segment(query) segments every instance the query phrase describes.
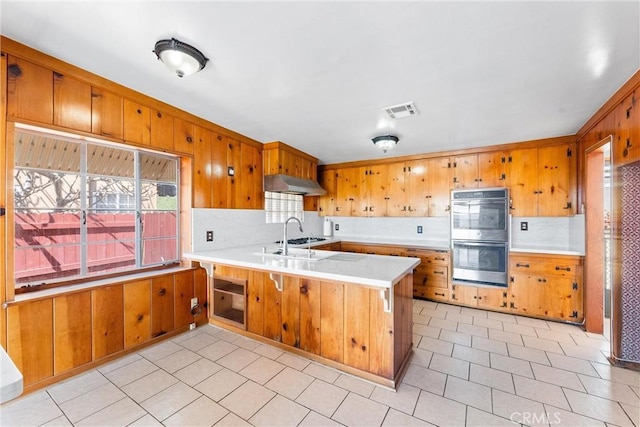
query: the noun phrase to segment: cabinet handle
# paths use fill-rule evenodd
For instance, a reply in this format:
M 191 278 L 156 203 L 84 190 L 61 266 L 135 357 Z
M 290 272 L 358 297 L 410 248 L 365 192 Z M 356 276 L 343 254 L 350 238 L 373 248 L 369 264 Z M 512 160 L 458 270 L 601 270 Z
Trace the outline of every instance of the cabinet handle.
M 445 258 L 441 257 L 436 257 L 433 259 L 440 261 L 445 261 Z
M 444 293 L 440 293 L 436 292 L 435 294 L 436 296 L 440 296 L 445 297 L 445 294 Z
M 562 209 L 570 209 L 572 208 L 572 204 L 571 202 L 567 202 L 566 206 Z
M 557 271 L 571 271 L 571 268 L 569 267 L 564 267 L 556 266 L 555 269 Z
M 444 275 L 444 272 L 440 271 L 434 271 L 434 274 L 437 274 Z
M 531 265 L 527 264 L 516 263 L 516 267 L 520 267 L 529 268 L 530 266 Z
M 547 281 L 546 279 L 542 278 L 538 278 L 537 282 L 538 281 L 540 283 L 546 283 Z
M 165 288 L 161 288 L 158 293 L 159 296 L 163 296 L 166 295 L 166 290 Z

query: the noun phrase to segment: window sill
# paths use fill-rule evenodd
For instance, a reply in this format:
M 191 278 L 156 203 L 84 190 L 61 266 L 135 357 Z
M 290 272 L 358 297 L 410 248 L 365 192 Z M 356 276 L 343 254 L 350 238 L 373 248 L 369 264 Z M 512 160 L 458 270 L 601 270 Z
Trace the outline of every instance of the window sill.
M 92 280 L 79 284 L 75 284 L 19 294 L 15 296 L 14 300 L 3 303 L 3 308 L 21 303 L 54 297 L 84 291 L 95 288 L 107 286 L 115 284 L 150 278 L 185 271 L 192 270 L 192 267 L 186 267 L 178 266 L 178 267 L 135 273 L 104 279 Z

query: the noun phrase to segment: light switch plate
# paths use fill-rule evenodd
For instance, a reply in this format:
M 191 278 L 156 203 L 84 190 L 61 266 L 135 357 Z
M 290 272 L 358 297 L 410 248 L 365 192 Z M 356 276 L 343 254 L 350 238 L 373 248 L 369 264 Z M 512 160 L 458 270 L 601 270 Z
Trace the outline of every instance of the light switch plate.
M 523 231 L 528 231 L 528 222 L 522 221 L 524 222 L 520 222 L 520 230 Z

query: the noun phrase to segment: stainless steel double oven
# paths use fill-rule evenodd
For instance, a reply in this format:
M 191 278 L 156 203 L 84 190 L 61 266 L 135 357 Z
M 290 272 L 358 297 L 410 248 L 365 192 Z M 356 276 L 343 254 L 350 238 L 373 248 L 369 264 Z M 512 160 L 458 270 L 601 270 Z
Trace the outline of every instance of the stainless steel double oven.
M 483 285 L 508 287 L 509 221 L 509 203 L 508 188 L 489 188 L 472 190 L 452 190 L 451 211 L 451 236 L 453 271 L 452 278 L 454 283 L 474 285 Z

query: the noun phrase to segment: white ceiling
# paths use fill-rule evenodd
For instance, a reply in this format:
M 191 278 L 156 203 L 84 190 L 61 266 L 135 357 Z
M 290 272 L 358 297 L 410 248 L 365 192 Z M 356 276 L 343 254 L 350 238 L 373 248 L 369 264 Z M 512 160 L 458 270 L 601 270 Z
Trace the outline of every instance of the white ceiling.
M 422 153 L 573 134 L 640 66 L 640 1 L 553 2 L 394 2 L 277 2 L 163 1 L 17 2 L 1 0 L 1 34 L 262 142 L 281 140 L 329 163 Z M 169 72 L 151 52 L 157 39 L 176 37 L 199 48 L 211 61 L 201 73 L 180 79 Z M 380 108 L 413 100 L 420 114 L 409 118 L 386 121 Z M 398 146 L 385 155 L 373 147 L 370 137 L 391 132 L 401 137 Z

